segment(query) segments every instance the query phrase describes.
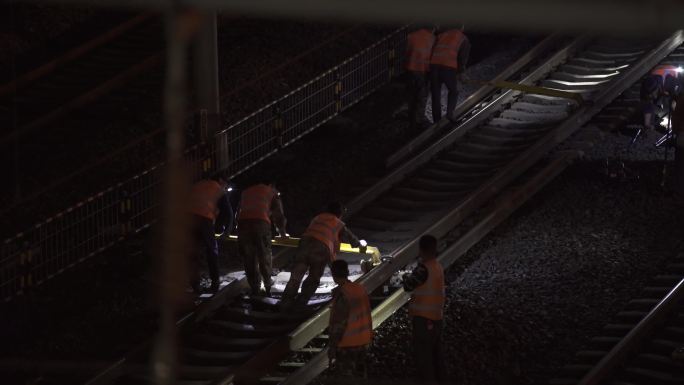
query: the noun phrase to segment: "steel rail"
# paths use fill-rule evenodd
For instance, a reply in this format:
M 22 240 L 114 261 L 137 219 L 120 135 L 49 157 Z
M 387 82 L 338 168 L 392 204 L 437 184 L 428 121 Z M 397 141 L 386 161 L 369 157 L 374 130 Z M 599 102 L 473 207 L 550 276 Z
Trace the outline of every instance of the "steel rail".
M 221 306 L 233 299 L 249 288 L 246 276 L 233 281 L 221 288 L 218 292 L 177 320 L 176 325 L 178 329 L 194 323 L 200 322 L 206 319 Z M 85 385 L 103 385 L 110 384 L 122 375 L 131 371 L 131 365 L 135 366 L 139 364 L 131 364 L 134 358 L 147 351 L 151 345 L 151 341 L 145 341 L 132 350 L 123 358 L 102 368 L 100 372 L 89 380 Z M 287 238 L 276 237 L 270 242 L 274 246 L 284 247 L 285 251 L 298 247 L 300 239 L 291 237 Z M 379 262 L 380 252 L 376 247 L 368 245 L 365 254 L 370 260 Z M 347 243 L 341 243 L 340 252 L 357 254 L 361 251 Z M 273 262 L 276 267 L 286 260 L 287 253 L 275 253 Z M 229 240 L 235 242 L 237 237 L 229 235 Z
M 551 49 L 555 44 L 559 43 L 562 37 L 558 32 L 547 37 L 532 48 L 512 64 L 498 74 L 491 82 L 494 82 L 507 80 L 521 71 L 533 61 L 539 59 Z M 394 167 L 405 158 L 415 151 L 423 147 L 432 137 L 453 125 L 445 116 L 441 121 L 432 125 L 421 133 L 407 144 L 386 159 L 385 165 L 388 169 Z M 485 99 L 498 90 L 498 88 L 488 84 L 485 84 L 458 105 L 454 111 L 452 116 L 456 117 L 455 121 L 460 121 L 465 118 L 465 114 L 471 112 L 473 108 L 482 103 Z
M 397 183 L 401 181 L 408 175 L 430 160 L 434 156 L 452 144 L 458 139 L 490 117 L 492 113 L 521 93 L 514 90 L 507 90 L 499 95 L 486 106 L 476 113 L 454 127 L 443 137 L 405 162 L 353 200 L 347 206 L 350 213 L 356 212 L 388 190 Z M 591 39 L 587 35 L 574 40 L 543 63 L 519 82 L 521 84 L 530 85 L 539 80 L 550 71 L 588 43 Z
M 446 269 L 462 257 L 471 248 L 544 187 L 564 171 L 580 153 L 576 151 L 559 153 L 540 170 L 539 170 L 521 186 L 509 190 L 498 197 L 492 206 L 488 208 L 488 214 L 478 221 L 478 223 L 445 250 L 439 253 L 438 261 Z M 278 384 L 287 385 L 306 384 L 310 382 L 318 375 L 328 368 L 327 348 L 302 367 Z M 393 314 L 408 302 L 410 294 L 399 288 L 381 303 L 374 307 L 372 311 L 373 329 L 376 329 Z
M 394 273 L 413 261 L 418 252 L 417 247 L 419 237 L 428 234 L 441 238 L 490 200 L 525 172 L 558 144 L 562 142 L 586 123 L 596 114 L 636 81 L 646 72 L 684 41 L 682 31 L 677 31 L 648 53 L 642 56 L 638 63 L 634 63 L 624 72 L 599 91 L 592 104 L 583 106 L 558 126 L 545 135 L 518 157 L 503 167 L 440 220 L 393 252 L 390 260 L 373 269 L 358 280 L 371 293 L 390 278 Z M 234 382 L 238 384 L 255 382 L 263 371 L 276 365 L 288 351 L 295 351 L 305 346 L 326 328 L 329 320 L 329 308 L 324 308 L 289 334 L 286 338 L 282 338 L 230 375 L 231 379 L 223 378 L 218 383 Z M 579 46 L 584 46 L 588 41 L 589 37 L 583 37 L 574 42 L 553 57 L 552 62 L 558 64 Z M 417 157 L 427 160 L 445 147 L 444 140 L 440 141 Z M 405 172 L 385 179 L 371 188 L 377 190 L 381 183 L 394 184 L 409 172 Z M 358 202 L 364 200 L 356 199 L 356 211 L 360 208 Z M 382 186 L 382 191 L 386 191 L 390 186 Z M 550 65 L 548 61 L 541 66 L 546 67 Z
M 644 344 L 644 343 L 667 317 L 679 307 L 684 299 L 684 278 L 642 319 L 639 323 L 596 364 L 593 369 L 582 378 L 578 385 L 598 385 L 615 373 L 625 361 L 631 357 L 632 353 Z

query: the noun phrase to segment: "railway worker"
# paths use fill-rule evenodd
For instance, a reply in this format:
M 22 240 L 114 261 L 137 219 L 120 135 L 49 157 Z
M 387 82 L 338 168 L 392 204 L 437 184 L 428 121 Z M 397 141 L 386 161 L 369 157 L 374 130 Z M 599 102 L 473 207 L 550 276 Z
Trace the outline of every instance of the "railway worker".
M 259 294 L 263 280 L 266 295 L 270 295 L 272 283 L 271 223 L 275 224 L 280 237 L 288 237 L 286 230 L 286 220 L 280 195 L 271 181 L 251 186 L 242 192 L 238 217 L 238 249 L 244 263 L 245 274 L 253 296 Z
M 407 88 L 410 94 L 408 104 L 408 116 L 411 129 L 414 130 L 428 126 L 430 122 L 426 119 L 425 114 L 428 92 L 430 62 L 432 50 L 435 41 L 434 30 L 434 26 L 419 26 L 417 29 L 409 33 L 407 37 L 406 59 L 405 66 L 407 74 Z
M 215 229 L 221 229 L 231 233 L 233 224 L 233 210 L 228 198 L 227 189 L 228 183 L 226 178 L 220 174 L 210 178 L 204 179 L 194 184 L 191 189 L 188 210 L 192 217 L 192 229 L 195 246 L 194 250 L 204 250 L 211 280 L 211 292 L 217 292 L 220 281 L 218 262 L 218 244 L 215 237 Z M 196 294 L 200 292 L 200 278 L 198 264 L 198 257 L 193 260 L 193 273 L 191 279 L 191 284 Z
M 443 268 L 437 260 L 437 241 L 435 237 L 430 235 L 424 235 L 419 242 L 420 262 L 412 272 L 403 277 L 403 284 L 404 290 L 411 293 L 409 304 L 409 314 L 412 319 L 412 341 L 418 373 L 422 383 L 432 383 L 446 380 L 446 370 L 441 343 L 443 326 L 443 311 L 445 299 L 445 285 Z
M 470 52 L 470 42 L 464 33 L 462 25 L 458 25 L 453 28 L 447 28 L 440 31 L 436 38 L 431 57 L 430 66 L 430 76 L 432 103 L 432 108 L 433 122 L 436 123 L 441 119 L 441 94 L 442 84 L 445 85 L 448 91 L 446 115 L 449 120 L 454 119 L 453 112 L 458 101 L 457 76 L 465 70 Z
M 297 252 L 295 263 L 289 280 L 283 293 L 280 308 L 284 311 L 288 310 L 294 305 L 299 308 L 303 308 L 315 293 L 326 266 L 334 260 L 339 249 L 341 242 L 346 241 L 353 247 L 361 247 L 361 252 L 365 252 L 366 243 L 355 236 L 340 219 L 343 212 L 343 206 L 338 202 L 329 203 L 326 211 L 314 217 L 310 224 L 302 236 Z M 308 269 L 308 276 L 302 285 L 303 278 Z M 301 293 L 297 294 L 301 283 Z
M 347 261 L 337 260 L 331 264 L 331 271 L 334 281 L 338 286 L 334 289 L 329 324 L 329 335 L 328 356 L 330 365 L 336 375 L 343 377 L 352 376 L 366 378 L 366 354 L 372 340 L 372 324 L 370 302 L 367 291 L 362 285 L 348 280 L 349 273 Z

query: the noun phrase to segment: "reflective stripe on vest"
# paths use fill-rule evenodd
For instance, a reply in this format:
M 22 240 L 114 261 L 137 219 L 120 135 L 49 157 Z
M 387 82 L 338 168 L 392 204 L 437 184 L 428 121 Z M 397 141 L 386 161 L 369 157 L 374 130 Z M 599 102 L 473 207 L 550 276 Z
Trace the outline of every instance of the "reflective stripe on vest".
M 433 50 L 431 58 L 431 64 L 440 65 L 456 69 L 458 68 L 458 53 L 461 45 L 465 38 L 465 35 L 459 30 L 449 30 L 438 35 Z
M 433 320 L 439 320 L 443 319 L 443 310 L 445 298 L 445 289 L 443 268 L 436 259 L 431 259 L 423 262 L 428 271 L 428 277 L 425 283 L 416 288 L 411 294 L 411 298 L 409 304 L 409 314 L 412 316 L 418 316 Z
M 340 347 L 355 347 L 364 346 L 370 344 L 372 337 L 372 324 L 370 304 L 368 295 L 365 289 L 362 285 L 352 282 L 346 282 L 340 288 L 349 306 L 349 314 L 345 331 L 343 336 L 338 345 Z
M 407 35 L 407 53 L 406 70 L 417 72 L 427 72 L 429 68 L 433 44 L 434 44 L 434 36 L 428 29 L 420 29 Z
M 277 193 L 275 189 L 267 185 L 259 184 L 244 190 L 241 196 L 240 211 L 238 219 L 258 219 L 271 223 L 270 216 L 270 211 L 271 203 L 276 195 Z
M 316 216 L 312 221 L 302 236 L 303 237 L 311 237 L 318 240 L 326 245 L 330 251 L 331 259 L 334 260 L 340 244 L 340 234 L 345 225 L 339 218 L 332 214 L 328 213 L 323 213 Z
M 209 219 L 213 221 L 215 220 L 218 213 L 217 203 L 219 199 L 224 193 L 223 189 L 218 182 L 211 180 L 203 180 L 193 184 L 190 194 L 190 203 L 189 212 Z

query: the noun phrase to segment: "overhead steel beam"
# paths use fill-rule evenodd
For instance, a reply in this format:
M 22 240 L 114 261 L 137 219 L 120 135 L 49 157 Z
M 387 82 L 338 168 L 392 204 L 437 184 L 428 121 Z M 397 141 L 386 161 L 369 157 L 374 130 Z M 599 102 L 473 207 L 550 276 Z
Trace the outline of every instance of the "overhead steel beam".
M 684 27 L 684 3 L 668 0 L 638 1 L 610 0 L 578 1 L 562 0 L 420 0 L 317 0 L 258 0 L 94 0 L 32 0 L 41 3 L 64 3 L 150 9 L 166 9 L 171 4 L 210 10 L 219 10 L 248 15 L 258 16 L 359 21 L 381 23 L 394 23 L 411 21 L 450 22 L 460 21 L 483 28 L 513 30 L 540 31 L 559 30 L 573 31 L 620 32 L 635 33 L 672 31 Z M 17 0 L 21 2 L 31 2 L 31 0 Z

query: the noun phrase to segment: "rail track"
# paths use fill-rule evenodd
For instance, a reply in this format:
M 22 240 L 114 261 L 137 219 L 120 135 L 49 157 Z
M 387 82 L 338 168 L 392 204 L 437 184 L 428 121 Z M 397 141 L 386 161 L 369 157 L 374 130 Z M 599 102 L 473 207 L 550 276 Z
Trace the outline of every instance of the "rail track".
M 522 75 L 519 84 L 535 84 L 581 94 L 589 103 L 581 105 L 563 98 L 534 95 L 511 90 L 482 93 L 482 102 L 449 127 L 445 134 L 357 196 L 348 204 L 352 217 L 348 222 L 354 230 L 387 254 L 384 262 L 358 279 L 373 295 L 374 328 L 378 326 L 408 300 L 408 294 L 390 284 L 392 276 L 415 260 L 418 237 L 429 232 L 442 240 L 441 262 L 446 267 L 452 263 L 565 168 L 579 154 L 577 149 L 563 151 L 546 158 L 548 153 L 594 118 L 599 119 L 604 108 L 621 95 L 646 72 L 683 43 L 683 35 L 677 32 L 663 41 L 622 41 L 584 37 L 577 38 Z M 313 315 L 284 315 L 274 311 L 275 299 L 245 298 L 237 294 L 245 284 L 244 279 L 236 279 L 194 313 L 180 321 L 181 336 L 179 377 L 182 383 L 220 384 L 265 383 L 307 383 L 326 368 L 325 344 L 328 313 L 324 299 L 309 303 Z M 148 383 L 150 379 L 147 364 L 150 352 L 148 344 L 92 379 L 89 384 Z M 357 256 L 350 261 L 358 264 Z
M 637 385 L 684 384 L 684 365 L 673 360 L 671 355 L 674 350 L 684 346 L 684 259 L 681 255 L 669 263 L 662 273 L 652 278 L 646 287 L 642 289 L 638 296 L 628 302 L 625 308 L 614 316 L 610 324 L 605 325 L 598 336 L 593 337 L 586 348 L 576 353 L 574 363 L 566 366 L 560 371 L 558 377 L 550 381 L 550 385 L 573 385 L 626 384 Z

